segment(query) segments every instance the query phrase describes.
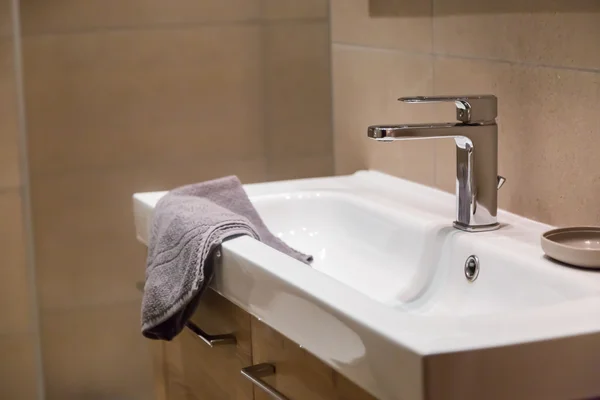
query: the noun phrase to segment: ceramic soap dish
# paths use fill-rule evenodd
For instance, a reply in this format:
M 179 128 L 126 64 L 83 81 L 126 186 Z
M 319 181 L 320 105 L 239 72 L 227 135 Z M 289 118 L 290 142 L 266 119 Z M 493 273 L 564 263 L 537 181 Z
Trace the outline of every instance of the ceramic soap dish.
M 600 227 L 569 227 L 565 228 L 554 229 L 546 232 L 542 235 L 541 243 L 543 251 L 551 258 L 564 263 L 583 268 L 596 269 L 600 269 Z

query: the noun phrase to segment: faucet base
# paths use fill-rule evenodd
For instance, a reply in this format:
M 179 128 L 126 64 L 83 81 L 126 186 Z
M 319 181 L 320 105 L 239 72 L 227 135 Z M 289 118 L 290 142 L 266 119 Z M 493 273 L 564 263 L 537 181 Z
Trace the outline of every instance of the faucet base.
M 457 221 L 454 221 L 453 226 L 457 229 L 468 232 L 480 232 L 491 231 L 496 230 L 500 228 L 500 224 L 497 222 L 492 224 L 486 225 L 466 225 L 461 223 Z

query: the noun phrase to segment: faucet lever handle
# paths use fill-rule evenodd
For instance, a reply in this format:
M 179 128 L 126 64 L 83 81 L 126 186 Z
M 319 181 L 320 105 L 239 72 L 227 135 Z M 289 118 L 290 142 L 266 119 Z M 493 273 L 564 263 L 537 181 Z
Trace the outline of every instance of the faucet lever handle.
M 402 97 L 397 100 L 407 103 L 427 103 L 450 102 L 454 102 L 456 106 L 456 117 L 458 121 L 465 123 L 470 123 L 477 124 L 494 121 L 497 116 L 497 98 L 493 95 L 465 95 L 461 96 L 424 96 Z

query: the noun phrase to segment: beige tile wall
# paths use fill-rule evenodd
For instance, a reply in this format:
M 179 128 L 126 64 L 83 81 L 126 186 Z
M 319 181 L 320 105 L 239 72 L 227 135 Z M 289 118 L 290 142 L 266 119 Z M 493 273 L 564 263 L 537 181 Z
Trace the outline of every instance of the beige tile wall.
M 600 194 L 600 159 L 597 155 L 600 130 L 600 58 L 598 48 L 600 33 L 600 3 L 594 0 L 570 1 L 507 0 L 501 1 L 434 0 L 430 2 L 415 2 L 407 0 L 332 0 L 335 169 L 338 174 L 351 173 L 358 169 L 374 168 L 450 191 L 454 190 L 454 144 L 450 141 L 388 144 L 372 143 L 365 137 L 367 124 L 452 120 L 452 106 L 415 106 L 398 104 L 395 98 L 405 95 L 491 93 L 499 97 L 499 171 L 509 180 L 500 193 L 500 207 L 530 218 L 557 225 L 600 223 L 600 210 L 596 200 Z
M 317 176 L 333 172 L 333 146 L 331 122 L 330 43 L 322 40 L 329 37 L 329 25 L 318 19 L 313 21 L 293 23 L 285 22 L 267 24 L 264 28 L 265 73 L 265 116 L 266 148 L 269 179 L 292 178 L 307 176 Z M 297 0 L 288 4 L 301 4 L 303 0 Z
M 14 57 L 13 38 L 9 35 L 0 36 L 0 189 L 15 188 L 20 185 L 20 181 L 18 143 L 18 126 L 16 94 L 16 87 L 14 67 Z M 5 2 L 8 0 L 1 0 Z
M 15 67 L 15 37 L 13 29 L 11 0 L 0 0 L 0 252 L 2 259 L 0 266 L 0 304 L 2 305 L 0 315 L 0 354 L 2 354 L 0 366 L 0 398 L 31 400 L 36 399 L 37 393 L 36 360 L 37 342 L 37 330 L 32 313 L 32 301 L 29 272 L 27 267 L 26 234 L 22 188 L 27 182 L 21 178 L 19 152 L 19 125 L 17 79 Z
M 146 343 L 139 333 L 140 295 L 133 285 L 144 277 L 145 248 L 135 242 L 130 196 L 135 192 L 158 190 L 235 173 L 244 183 L 333 174 L 331 114 L 328 0 L 213 0 L 59 1 L 21 0 L 24 72 L 38 296 L 47 399 L 83 398 L 150 399 L 151 369 Z
M 12 18 L 13 18 L 12 13 L 12 0 L 2 0 L 0 3 L 0 36 L 4 37 L 11 36 L 14 28 Z
M 158 25 L 168 25 L 172 26 L 193 25 L 201 23 L 226 23 L 250 21 L 260 18 L 262 0 L 172 0 L 167 2 L 160 0 L 140 0 L 124 2 L 120 0 L 56 0 L 51 3 L 44 0 L 21 0 L 23 18 L 22 23 L 24 35 L 73 32 L 97 30 L 136 28 L 152 28 Z

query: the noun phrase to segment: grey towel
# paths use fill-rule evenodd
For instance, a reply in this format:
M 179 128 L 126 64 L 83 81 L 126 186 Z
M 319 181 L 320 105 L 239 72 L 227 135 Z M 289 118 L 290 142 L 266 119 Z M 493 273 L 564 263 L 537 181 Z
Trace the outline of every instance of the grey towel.
M 195 311 L 200 295 L 210 282 L 213 270 L 214 254 L 223 241 L 240 235 L 248 235 L 305 263 L 310 262 L 311 256 L 303 254 L 289 247 L 269 231 L 252 205 L 237 177 L 228 177 L 181 187 L 171 191 L 160 200 L 156 206 L 149 239 L 146 275 L 142 305 L 142 334 L 148 338 L 170 340 L 183 330 L 189 318 Z

